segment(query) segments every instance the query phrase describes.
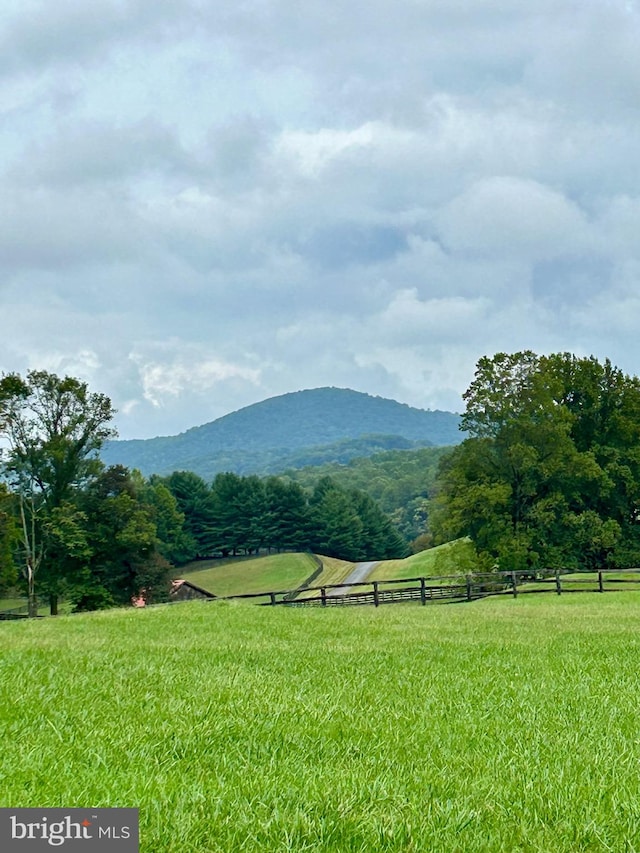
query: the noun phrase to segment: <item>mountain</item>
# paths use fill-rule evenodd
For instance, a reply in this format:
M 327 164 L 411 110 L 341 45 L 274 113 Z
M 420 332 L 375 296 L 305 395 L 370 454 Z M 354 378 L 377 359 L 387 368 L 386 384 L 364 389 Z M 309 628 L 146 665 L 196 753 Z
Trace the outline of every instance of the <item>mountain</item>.
M 464 436 L 459 430 L 460 416 L 449 412 L 421 410 L 395 401 L 350 390 L 328 387 L 290 393 L 257 403 L 175 436 L 108 442 L 102 453 L 103 462 L 110 465 L 119 463 L 148 475 L 152 473 L 167 474 L 175 470 L 191 470 L 208 480 L 221 471 L 234 471 L 240 474 L 257 473 L 277 473 L 287 468 L 336 461 L 342 462 L 386 449 L 405 449 L 422 446 L 458 444 Z

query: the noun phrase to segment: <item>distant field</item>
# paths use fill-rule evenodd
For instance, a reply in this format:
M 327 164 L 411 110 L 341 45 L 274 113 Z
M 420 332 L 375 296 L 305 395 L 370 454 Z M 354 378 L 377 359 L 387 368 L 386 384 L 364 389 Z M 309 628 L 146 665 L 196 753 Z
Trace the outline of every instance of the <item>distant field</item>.
M 181 570 L 180 577 L 187 579 L 218 596 L 223 596 L 293 589 L 302 583 L 317 567 L 310 555 L 301 553 L 284 553 L 234 561 L 203 561 L 189 564 Z
M 460 539 L 413 555 L 403 560 L 384 561 L 378 564 L 370 576 L 372 580 L 388 580 L 405 577 L 430 577 L 454 575 L 474 570 L 475 565 L 473 544 L 467 539 Z
M 27 600 L 23 598 L 19 598 L 0 598 L 0 610 L 6 610 L 18 608 L 25 606 L 27 604 Z
M 405 605 L 346 609 L 288 609 L 199 602 L 0 624 L 0 737 L 0 804 L 5 807 L 129 806 L 141 809 L 141 853 L 298 853 L 598 853 L 640 850 L 640 739 L 638 735 L 638 659 L 640 655 L 640 593 L 523 596 L 440 607 Z
M 8 597 L 6 598 L 0 598 L 0 611 L 10 610 L 27 607 L 28 601 L 26 597 Z M 39 615 L 47 615 L 51 612 L 46 599 L 39 600 L 38 611 Z M 72 605 L 65 601 L 59 601 L 59 613 L 67 613 L 71 611 Z
M 249 593 L 290 590 L 295 589 L 314 572 L 316 565 L 312 558 L 307 554 L 282 553 L 253 558 L 244 558 L 221 561 L 214 560 L 198 561 L 182 568 L 180 576 L 185 578 L 219 596 L 225 596 Z M 313 582 L 313 586 L 340 584 L 352 570 L 355 564 L 334 558 L 322 556 L 324 570 Z

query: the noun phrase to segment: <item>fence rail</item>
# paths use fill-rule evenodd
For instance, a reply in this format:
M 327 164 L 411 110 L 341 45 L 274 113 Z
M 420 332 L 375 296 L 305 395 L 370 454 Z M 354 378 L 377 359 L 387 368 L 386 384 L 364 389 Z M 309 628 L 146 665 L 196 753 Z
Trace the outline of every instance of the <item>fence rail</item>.
M 603 570 L 585 573 L 554 572 L 533 574 L 525 571 L 478 573 L 461 576 L 421 577 L 355 582 L 345 587 L 344 583 L 329 585 L 228 596 L 226 600 L 252 600 L 261 606 L 287 606 L 292 607 L 315 606 L 327 607 L 373 605 L 419 600 L 420 604 L 467 602 L 497 595 L 516 596 L 549 592 L 557 595 L 576 592 L 606 592 L 634 588 L 640 590 L 640 568 L 623 570 Z M 341 595 L 330 591 L 338 589 L 346 590 Z
M 28 614 L 28 603 L 20 606 L 4 610 L 0 610 L 0 621 L 4 621 L 27 618 Z

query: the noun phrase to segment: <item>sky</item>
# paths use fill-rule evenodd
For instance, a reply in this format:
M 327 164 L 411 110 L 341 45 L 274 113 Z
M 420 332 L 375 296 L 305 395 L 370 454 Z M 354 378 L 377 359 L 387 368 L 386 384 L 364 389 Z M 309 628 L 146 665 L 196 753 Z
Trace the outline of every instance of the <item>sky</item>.
M 43 370 L 77 376 L 112 398 L 122 439 L 174 434 L 277 394 L 323 386 L 347 387 L 425 408 L 459 411 L 479 357 L 502 351 L 570 352 L 607 358 L 631 375 L 640 372 L 640 2 L 632 0 L 244 0 L 228 3 L 193 0 L 4 0 L 0 31 L 0 372 Z

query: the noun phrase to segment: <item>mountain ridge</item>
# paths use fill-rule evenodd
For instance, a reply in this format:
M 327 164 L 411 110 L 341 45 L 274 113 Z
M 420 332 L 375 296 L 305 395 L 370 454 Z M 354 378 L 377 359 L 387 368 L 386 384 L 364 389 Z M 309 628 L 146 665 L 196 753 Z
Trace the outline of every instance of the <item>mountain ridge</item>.
M 191 470 L 209 478 L 219 471 L 233 470 L 237 473 L 270 473 L 292 466 L 289 457 L 295 459 L 305 447 L 317 451 L 327 447 L 326 460 L 331 458 L 331 448 L 350 440 L 353 444 L 350 459 L 358 452 L 358 441 L 371 445 L 372 450 L 363 449 L 362 455 L 367 455 L 383 446 L 396 446 L 399 439 L 422 446 L 457 444 L 464 438 L 459 430 L 460 414 L 435 410 L 418 409 L 397 401 L 352 390 L 328 387 L 291 392 L 249 405 L 206 424 L 192 427 L 178 435 L 107 442 L 101 455 L 106 464 L 120 464 L 139 469 L 144 474 L 168 474 L 175 470 Z M 294 467 L 305 462 L 298 460 Z M 270 456 L 270 462 L 262 461 Z

